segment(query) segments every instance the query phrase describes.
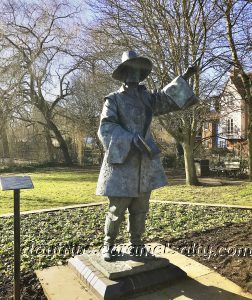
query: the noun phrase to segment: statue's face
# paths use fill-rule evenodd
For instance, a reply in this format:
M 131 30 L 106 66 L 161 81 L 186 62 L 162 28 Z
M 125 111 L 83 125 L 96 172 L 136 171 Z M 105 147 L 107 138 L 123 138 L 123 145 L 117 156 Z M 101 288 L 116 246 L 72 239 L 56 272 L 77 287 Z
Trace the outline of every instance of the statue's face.
M 140 69 L 138 68 L 128 67 L 126 70 L 126 77 L 125 82 L 128 83 L 139 83 L 140 81 Z

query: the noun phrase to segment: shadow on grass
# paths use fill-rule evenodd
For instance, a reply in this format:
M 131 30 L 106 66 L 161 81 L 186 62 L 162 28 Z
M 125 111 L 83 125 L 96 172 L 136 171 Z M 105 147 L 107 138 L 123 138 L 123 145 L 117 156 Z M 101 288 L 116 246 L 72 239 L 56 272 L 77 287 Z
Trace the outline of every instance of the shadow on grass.
M 83 177 L 78 176 L 77 178 L 75 177 L 42 177 L 38 178 L 40 182 L 41 181 L 60 182 L 60 181 L 65 182 L 83 182 L 87 181 L 92 182 L 97 182 L 98 178 L 98 175 L 91 176 L 87 176 L 83 175 Z
M 206 177 L 204 178 L 197 178 L 199 179 L 199 183 L 196 185 L 192 185 L 194 186 L 207 187 L 212 187 L 231 186 L 239 186 L 247 182 L 245 181 L 241 181 L 227 180 L 229 179 L 224 180 L 220 180 L 211 178 L 206 178 Z M 185 178 L 179 178 L 173 179 L 168 177 L 168 181 L 170 186 L 182 185 L 186 185 L 186 181 Z M 189 185 L 188 186 L 189 188 Z
M 49 209 L 55 207 L 61 206 L 65 206 L 78 205 L 85 204 L 93 202 L 100 202 L 104 200 L 105 199 L 98 199 L 96 200 L 91 198 L 88 200 L 77 201 L 74 199 L 71 201 L 59 201 L 55 202 L 42 199 L 37 199 L 32 201 L 26 201 L 21 204 L 21 209 L 22 207 L 22 206 L 27 208 L 28 206 L 28 205 L 32 207 L 32 210 L 34 210 L 42 208 L 42 209 L 47 208 Z
M 205 182 L 201 182 L 203 181 L 199 182 L 198 186 L 208 187 L 212 187 L 229 186 L 239 186 L 245 183 L 241 181 L 220 181 L 215 183 Z

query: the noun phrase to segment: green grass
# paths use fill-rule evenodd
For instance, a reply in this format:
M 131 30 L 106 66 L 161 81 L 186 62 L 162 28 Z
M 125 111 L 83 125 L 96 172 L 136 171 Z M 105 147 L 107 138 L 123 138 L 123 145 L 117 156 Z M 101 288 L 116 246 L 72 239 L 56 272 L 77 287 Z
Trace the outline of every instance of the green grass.
M 152 195 L 152 199 L 160 200 L 175 201 L 188 202 L 211 203 L 234 205 L 252 206 L 252 183 L 246 182 L 239 185 L 235 185 L 213 186 L 215 187 L 207 186 L 193 186 L 179 185 L 167 186 L 153 191 Z
M 35 188 L 32 190 L 21 190 L 21 209 L 22 211 L 78 204 L 104 201 L 105 197 L 95 196 L 95 190 L 98 177 L 98 171 L 90 170 L 86 171 L 74 170 L 62 170 L 46 171 L 42 170 L 39 172 L 30 173 Z M 231 185 L 214 187 L 177 185 L 169 186 L 153 191 L 151 199 L 174 201 L 181 201 L 229 204 L 244 205 L 252 206 L 252 183 L 245 182 L 240 185 Z M 13 191 L 4 192 L 0 191 L 0 214 L 13 212 Z
M 99 197 L 95 195 L 96 184 L 98 177 L 98 171 L 67 171 L 56 170 L 58 171 L 42 171 L 38 173 L 37 172 L 29 174 L 30 175 L 34 185 L 34 189 L 30 190 L 21 190 L 21 211 L 41 209 L 46 208 L 79 204 L 94 202 L 99 202 L 105 200 L 105 197 Z M 0 191 L 0 214 L 13 212 L 13 191 Z
M 80 246 L 81 252 L 85 249 L 98 249 L 102 244 L 104 233 L 104 227 L 105 215 L 108 209 L 108 205 L 102 206 L 79 208 L 68 210 L 62 210 L 54 212 L 33 214 L 21 216 L 21 268 L 22 272 L 51 266 L 65 263 L 68 258 L 76 254 L 77 246 Z M 177 205 L 173 204 L 169 205 L 162 203 L 151 203 L 146 225 L 146 230 L 144 238 L 148 243 L 152 241 L 165 244 L 164 243 L 173 237 L 183 237 L 188 233 L 194 231 L 202 231 L 232 223 L 248 222 L 252 216 L 251 210 L 214 207 L 209 207 L 189 205 Z M 0 231 L 1 235 L 0 244 L 0 254 L 1 258 L 0 263 L 0 286 L 4 286 L 3 282 L 4 278 L 12 278 L 13 274 L 13 217 L 0 218 Z M 124 243 L 128 242 L 129 238 L 126 228 L 126 223 L 124 220 L 116 243 Z M 57 250 L 62 249 L 62 251 L 51 252 L 53 249 Z

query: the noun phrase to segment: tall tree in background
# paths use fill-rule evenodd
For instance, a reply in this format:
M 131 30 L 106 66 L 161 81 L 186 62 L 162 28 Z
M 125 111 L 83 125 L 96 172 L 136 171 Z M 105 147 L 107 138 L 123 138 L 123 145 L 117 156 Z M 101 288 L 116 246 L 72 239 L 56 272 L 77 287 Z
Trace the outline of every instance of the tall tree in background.
M 90 5 L 94 12 L 97 13 L 97 21 L 100 24 L 93 30 L 99 35 L 102 42 L 107 41 L 106 45 L 108 49 L 114 49 L 116 44 L 118 49 L 123 50 L 132 48 L 137 50 L 151 59 L 154 66 L 152 74 L 147 81 L 150 89 L 158 89 L 164 86 L 178 75 L 183 73 L 190 64 L 197 58 L 205 53 L 208 46 L 208 33 L 214 21 L 214 16 L 208 1 L 192 0 L 188 1 L 184 0 L 164 0 L 160 1 L 148 0 L 138 0 L 131 2 L 124 0 L 97 0 L 95 3 Z M 195 106 L 189 111 L 171 114 L 165 116 L 161 116 L 159 119 L 164 128 L 182 145 L 184 152 L 186 176 L 186 180 L 188 184 L 197 184 L 198 182 L 195 170 L 193 152 L 196 134 L 201 125 L 202 108 Z M 200 75 L 198 72 L 190 81 L 197 96 L 201 97 L 204 95 L 200 85 Z M 208 67 L 206 59 L 212 60 L 206 56 L 204 63 L 206 67 L 201 66 L 202 72 Z
M 1 3 L 1 9 L 3 13 L 1 17 L 2 28 L 1 33 L 1 42 L 4 46 L 9 59 L 18 57 L 19 61 L 19 68 L 15 71 L 23 76 L 19 86 L 19 97 L 30 116 L 33 108 L 39 111 L 42 117 L 40 120 L 32 120 L 40 123 L 46 127 L 53 135 L 57 139 L 59 146 L 63 153 L 65 162 L 68 164 L 72 163 L 67 144 L 64 137 L 56 123 L 55 117 L 62 101 L 68 97 L 71 93 L 70 84 L 70 77 L 75 71 L 79 69 L 81 62 L 80 56 L 74 51 L 79 48 L 76 45 L 78 33 L 78 23 L 76 18 L 80 10 L 70 5 L 68 1 L 45 1 L 41 2 L 5 1 Z
M 252 36 L 251 25 L 252 5 L 251 1 L 227 0 L 214 0 L 215 8 L 214 7 L 215 13 L 219 15 L 219 20 L 214 29 L 213 36 L 217 42 L 217 47 L 213 48 L 212 55 L 217 58 L 219 64 L 219 68 L 223 70 L 231 69 L 231 75 L 235 77 L 236 81 L 238 81 L 240 86 L 238 92 L 243 100 L 245 101 L 247 108 L 248 123 L 247 128 L 247 133 L 249 153 L 249 157 L 250 181 L 252 181 L 252 72 L 252 62 L 251 58 L 252 48 Z
M 7 163 L 10 163 L 12 158 L 10 149 L 8 136 L 7 132 L 8 128 L 8 124 L 11 118 L 13 110 L 12 95 L 10 96 L 7 90 L 2 87 L 0 89 L 0 141 L 2 142 L 3 154 L 4 159 L 7 160 Z
M 52 138 L 56 139 L 67 163 L 72 163 L 66 139 L 70 131 L 61 121 L 61 116 L 70 118 L 78 128 L 85 129 L 85 135 L 95 136 L 97 128 L 95 124 L 102 97 L 118 87 L 109 75 L 120 60 L 122 51 L 133 48 L 153 61 L 153 71 L 147 82 L 149 89 L 159 89 L 183 72 L 196 58 L 202 55 L 200 70 L 190 81 L 197 96 L 205 101 L 216 87 L 222 88 L 223 78 L 227 78 L 228 71 L 236 69 L 243 87 L 242 96 L 247 103 L 249 116 L 248 135 L 250 159 L 250 170 L 252 169 L 251 80 L 247 74 L 251 69 L 251 43 L 250 14 L 252 5 L 250 1 L 230 0 L 138 0 L 134 1 L 122 0 L 108 0 L 86 1 L 92 9 L 96 17 L 89 21 L 89 28 L 83 25 L 79 17 L 85 15 L 68 0 L 22 1 L 6 0 L 0 4 L 2 12 L 0 19 L 0 109 L 2 129 L 2 139 L 9 140 L 4 133 L 11 117 L 19 118 L 32 124 L 37 123 L 43 126 L 47 143 L 48 153 L 52 155 Z M 209 106 L 200 104 L 184 112 L 174 113 L 159 117 L 158 122 L 183 146 L 187 183 L 198 184 L 194 164 L 194 151 L 195 136 L 202 125 Z M 9 156 L 8 143 L 6 142 L 5 154 Z
M 89 56 L 90 63 L 86 64 L 85 68 L 73 82 L 73 95 L 67 103 L 68 111 L 73 121 L 76 125 L 78 129 L 82 134 L 82 136 L 87 138 L 90 137 L 93 139 L 93 143 L 99 150 L 101 161 L 103 157 L 103 147 L 100 142 L 97 135 L 97 130 L 99 123 L 100 115 L 104 101 L 103 97 L 108 94 L 111 90 L 115 88 L 115 84 L 111 79 L 107 69 L 103 65 L 98 57 L 93 57 Z
M 18 68 L 18 59 L 11 56 L 10 60 L 8 59 L 9 57 L 6 52 L 4 45 L 1 45 L 0 54 L 0 141 L 2 142 L 3 156 L 6 163 L 11 163 L 13 158 L 10 147 L 8 132 L 8 126 L 10 122 L 13 117 L 13 113 L 19 108 L 19 104 L 17 100 L 18 88 L 21 78 L 17 72 Z

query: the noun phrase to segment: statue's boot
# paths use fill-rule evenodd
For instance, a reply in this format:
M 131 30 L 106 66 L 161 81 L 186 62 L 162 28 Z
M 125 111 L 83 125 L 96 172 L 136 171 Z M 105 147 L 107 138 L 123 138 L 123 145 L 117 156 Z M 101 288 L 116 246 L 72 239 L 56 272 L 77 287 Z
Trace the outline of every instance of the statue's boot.
M 142 240 L 142 235 L 144 234 L 145 230 L 146 212 L 141 212 L 143 213 L 135 213 L 137 214 L 131 213 L 129 216 L 128 224 L 128 228 L 130 235 L 130 241 L 131 247 L 130 255 L 140 256 L 144 256 L 147 255 L 147 250 Z
M 119 229 L 120 225 L 124 218 L 124 213 L 122 214 L 118 214 L 117 216 L 113 213 L 112 212 L 108 212 L 105 222 L 105 230 L 104 228 L 105 233 L 103 250 L 102 254 L 105 261 L 111 261 L 114 255 L 115 257 L 117 253 L 115 250 L 114 247 L 115 240 L 119 232 Z

